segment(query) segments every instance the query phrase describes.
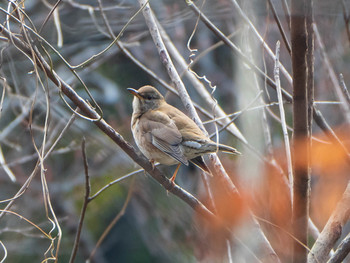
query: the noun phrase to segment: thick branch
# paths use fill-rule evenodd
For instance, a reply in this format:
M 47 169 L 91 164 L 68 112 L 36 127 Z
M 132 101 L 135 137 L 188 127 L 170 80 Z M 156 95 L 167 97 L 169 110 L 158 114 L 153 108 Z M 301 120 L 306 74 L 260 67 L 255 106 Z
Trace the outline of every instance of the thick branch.
M 350 205 L 349 207 L 350 199 L 350 182 L 349 182 L 341 200 L 340 200 L 327 223 L 320 235 L 313 246 L 308 256 L 308 263 L 318 263 L 327 262 L 329 254 L 335 243 L 340 237 L 342 233 L 343 228 L 345 224 L 349 219 L 350 211 Z M 349 244 L 340 247 L 348 247 L 345 250 L 349 251 Z M 339 256 L 341 249 L 336 253 L 337 257 Z M 339 261 L 332 261 L 335 262 L 341 262 Z
M 309 144 L 307 143 L 308 133 L 308 93 L 307 70 L 308 66 L 307 61 L 307 42 L 306 19 L 306 1 L 294 0 L 291 3 L 291 29 L 292 51 L 293 85 L 293 173 L 294 177 L 293 184 L 293 209 L 292 221 L 294 237 L 299 241 L 294 242 L 293 246 L 294 254 L 293 262 L 306 262 L 307 258 L 307 250 L 302 244 L 307 245 L 307 223 L 309 216 L 309 206 L 310 178 L 308 162 L 301 164 L 296 161 L 302 154 L 305 161 L 309 152 Z

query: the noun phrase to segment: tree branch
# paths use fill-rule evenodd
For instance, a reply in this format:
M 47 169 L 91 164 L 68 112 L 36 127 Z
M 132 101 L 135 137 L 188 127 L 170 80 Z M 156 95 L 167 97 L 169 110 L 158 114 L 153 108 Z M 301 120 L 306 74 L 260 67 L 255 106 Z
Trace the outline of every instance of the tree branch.
M 314 244 L 308 256 L 308 263 L 320 263 L 328 261 L 328 256 L 331 250 L 336 242 L 340 237 L 342 233 L 344 225 L 349 220 L 350 210 L 349 204 L 350 202 L 350 183 L 349 181 L 346 190 L 345 190 L 341 199 L 338 203 L 327 223 L 321 233 L 319 237 Z M 333 262 L 341 262 L 339 261 L 334 261 L 342 249 L 342 247 L 346 248 L 347 246 L 347 251 L 349 251 L 349 244 L 346 242 L 344 242 L 344 246 L 340 246 L 339 252 L 334 254 Z
M 306 30 L 306 1 L 294 0 L 291 3 L 291 30 L 293 81 L 293 177 L 293 195 L 292 216 L 293 234 L 297 240 L 293 242 L 293 262 L 306 262 L 307 258 L 307 251 L 304 245 L 307 245 L 308 229 L 307 227 L 309 215 L 310 174 L 309 165 L 307 161 L 302 164 L 297 162 L 302 154 L 302 159 L 307 160 L 310 152 L 309 144 L 306 142 L 309 137 L 308 118 L 308 63 L 307 59 L 308 45 L 307 39 L 308 33 Z

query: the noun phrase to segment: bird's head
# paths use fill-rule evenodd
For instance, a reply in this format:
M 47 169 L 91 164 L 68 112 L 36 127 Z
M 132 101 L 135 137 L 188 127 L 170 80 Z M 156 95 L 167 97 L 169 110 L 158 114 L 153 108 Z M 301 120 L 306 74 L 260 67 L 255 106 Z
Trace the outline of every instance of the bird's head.
M 134 95 L 133 104 L 133 109 L 134 113 L 137 113 L 142 114 L 149 110 L 156 109 L 160 106 L 161 103 L 165 101 L 164 98 L 158 90 L 151 86 L 147 85 L 148 86 L 144 86 L 137 90 L 130 88 L 127 89 L 130 93 Z

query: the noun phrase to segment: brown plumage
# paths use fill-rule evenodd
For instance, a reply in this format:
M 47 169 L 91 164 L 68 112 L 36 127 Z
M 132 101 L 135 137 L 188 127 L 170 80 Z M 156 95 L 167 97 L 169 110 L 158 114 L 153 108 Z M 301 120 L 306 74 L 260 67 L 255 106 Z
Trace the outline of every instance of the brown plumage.
M 133 112 L 131 126 L 134 139 L 137 145 L 141 151 L 152 163 L 157 162 L 161 164 L 170 165 L 182 163 L 188 166 L 189 160 L 206 171 L 208 171 L 201 157 L 202 155 L 215 152 L 219 150 L 235 154 L 240 154 L 235 148 L 221 144 L 217 144 L 205 136 L 198 126 L 185 114 L 176 108 L 168 104 L 158 90 L 151 86 L 144 86 L 137 90 L 129 88 L 128 91 L 134 95 L 133 106 Z M 176 174 L 174 174 L 171 180 L 175 179 Z

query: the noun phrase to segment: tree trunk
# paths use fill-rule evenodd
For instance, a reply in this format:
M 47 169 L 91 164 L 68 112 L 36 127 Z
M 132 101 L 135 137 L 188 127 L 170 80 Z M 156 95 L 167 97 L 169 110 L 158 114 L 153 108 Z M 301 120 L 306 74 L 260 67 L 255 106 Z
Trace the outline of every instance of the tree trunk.
M 312 32 L 308 33 L 312 19 L 311 1 L 303 0 L 293 0 L 291 3 L 291 30 L 292 52 L 293 84 L 293 170 L 294 177 L 293 182 L 293 212 L 292 221 L 294 238 L 298 239 L 294 242 L 293 249 L 293 262 L 306 262 L 307 258 L 307 250 L 305 247 L 307 244 L 307 227 L 309 215 L 310 174 L 310 142 L 309 140 L 311 132 L 311 113 L 309 108 L 312 103 L 313 91 L 313 49 Z

